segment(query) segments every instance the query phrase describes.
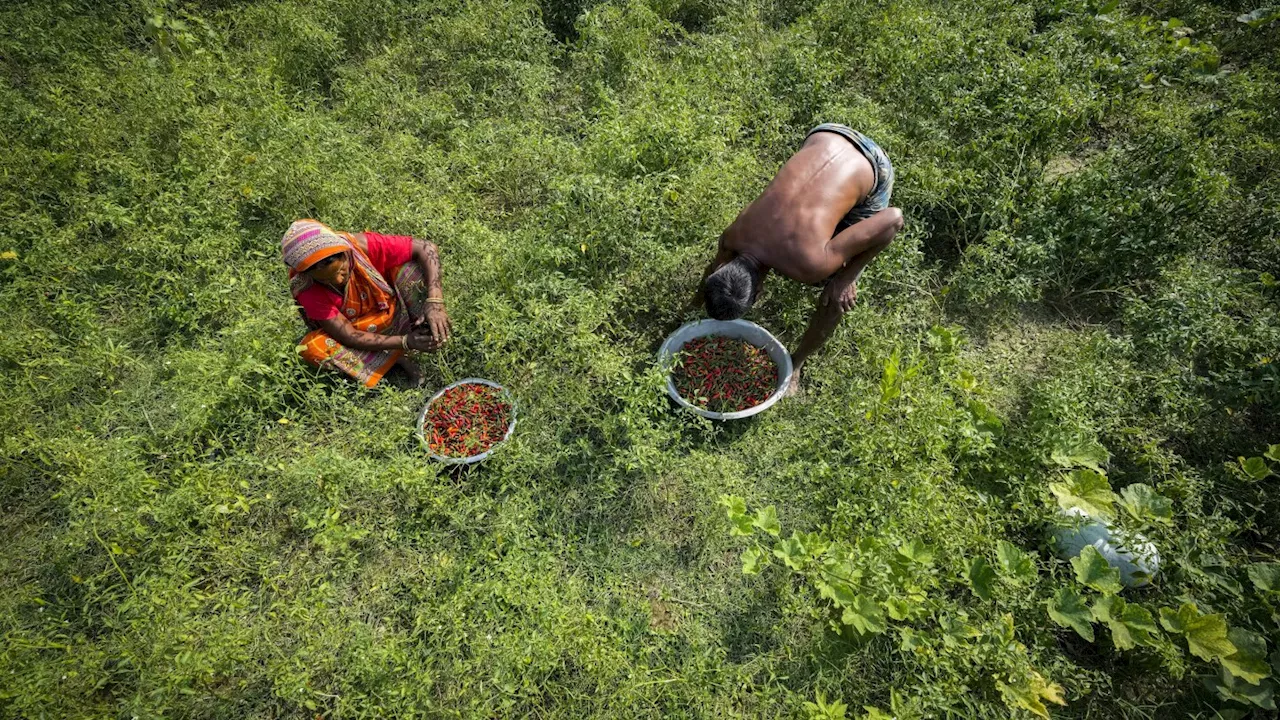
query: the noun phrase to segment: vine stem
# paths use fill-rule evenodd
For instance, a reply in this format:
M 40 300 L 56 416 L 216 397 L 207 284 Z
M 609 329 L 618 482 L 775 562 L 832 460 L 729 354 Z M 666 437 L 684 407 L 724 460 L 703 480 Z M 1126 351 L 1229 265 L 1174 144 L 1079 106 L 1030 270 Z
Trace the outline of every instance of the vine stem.
M 106 552 L 113 565 L 130 591 L 130 593 L 136 597 L 136 591 L 132 584 L 115 559 L 114 554 L 99 535 L 95 527 L 91 523 L 90 528 L 91 532 L 97 541 L 103 548 Z

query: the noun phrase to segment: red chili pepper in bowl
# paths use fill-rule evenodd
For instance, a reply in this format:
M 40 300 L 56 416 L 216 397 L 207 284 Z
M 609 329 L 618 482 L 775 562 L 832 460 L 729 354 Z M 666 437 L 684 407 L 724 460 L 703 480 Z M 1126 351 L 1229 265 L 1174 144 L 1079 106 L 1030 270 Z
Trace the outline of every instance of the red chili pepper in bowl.
M 691 403 L 715 412 L 736 412 L 754 407 L 774 393 L 778 382 L 778 369 L 765 350 L 739 339 L 713 335 L 695 338 L 685 343 L 673 371 L 672 379 L 680 395 Z
M 501 389 L 479 383 L 466 383 L 448 389 L 430 404 L 423 419 L 423 435 L 430 438 L 428 445 L 431 452 L 442 457 L 456 458 L 470 457 L 487 451 L 504 438 L 511 421 L 511 409 Z

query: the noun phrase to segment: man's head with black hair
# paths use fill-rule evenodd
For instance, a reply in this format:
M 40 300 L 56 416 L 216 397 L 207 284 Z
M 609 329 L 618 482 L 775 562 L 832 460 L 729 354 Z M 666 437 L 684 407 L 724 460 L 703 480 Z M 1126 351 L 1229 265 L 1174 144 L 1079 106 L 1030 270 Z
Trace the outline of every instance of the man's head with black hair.
M 759 263 L 749 256 L 740 254 L 709 275 L 704 282 L 704 293 L 706 309 L 710 317 L 717 320 L 729 320 L 741 318 L 756 300 L 759 294 L 763 279 Z

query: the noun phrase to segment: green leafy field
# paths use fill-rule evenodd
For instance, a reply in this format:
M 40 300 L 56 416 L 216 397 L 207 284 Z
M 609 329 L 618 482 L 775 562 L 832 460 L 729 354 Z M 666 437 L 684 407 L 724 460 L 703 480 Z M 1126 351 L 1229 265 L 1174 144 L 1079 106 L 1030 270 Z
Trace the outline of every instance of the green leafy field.
M 503 1 L 251 0 L 68 2 L 27 0 L 0 6 L 0 534 L 0 716 L 17 718 L 614 717 L 1132 718 L 1269 716 L 1280 672 L 1280 326 L 1280 22 L 1251 2 L 724 0 Z M 894 161 L 906 230 L 864 275 L 857 306 L 809 370 L 807 396 L 744 422 L 718 426 L 676 411 L 661 393 L 653 352 L 679 322 L 718 235 L 819 121 L 845 122 L 879 141 Z M 371 392 L 301 365 L 293 348 L 303 328 L 288 294 L 278 238 L 295 217 L 428 238 L 439 244 L 457 342 L 423 364 L 431 386 L 474 375 L 508 384 L 520 405 L 513 443 L 477 469 L 452 473 L 428 462 L 411 433 L 425 393 L 392 384 Z M 1049 553 L 1046 533 L 1061 507 L 1089 507 L 1157 544 L 1163 564 L 1151 587 L 1125 590 L 1094 553 L 1069 562 Z M 815 290 L 773 279 L 750 318 L 794 345 L 814 304 Z

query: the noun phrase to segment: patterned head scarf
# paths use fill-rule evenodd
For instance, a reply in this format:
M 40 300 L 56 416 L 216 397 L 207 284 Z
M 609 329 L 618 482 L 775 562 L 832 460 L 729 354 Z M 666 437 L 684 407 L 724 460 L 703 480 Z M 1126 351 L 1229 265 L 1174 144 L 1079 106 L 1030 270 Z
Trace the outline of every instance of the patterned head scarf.
M 322 223 L 307 218 L 293 222 L 281 240 L 281 250 L 284 262 L 296 273 L 301 273 L 317 262 L 327 257 L 349 250 L 350 246 L 346 239 Z

